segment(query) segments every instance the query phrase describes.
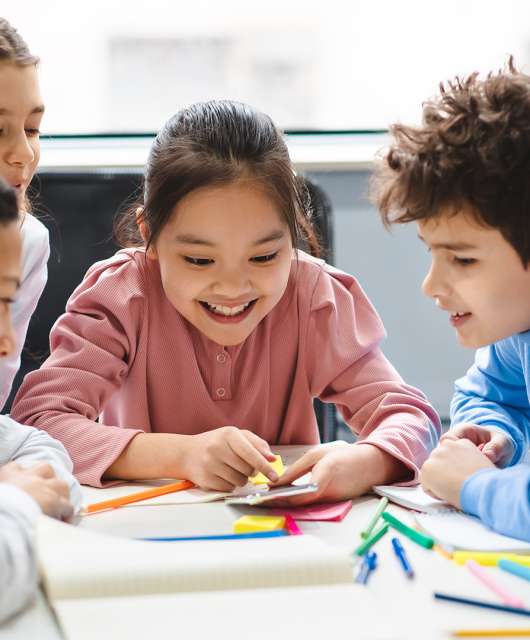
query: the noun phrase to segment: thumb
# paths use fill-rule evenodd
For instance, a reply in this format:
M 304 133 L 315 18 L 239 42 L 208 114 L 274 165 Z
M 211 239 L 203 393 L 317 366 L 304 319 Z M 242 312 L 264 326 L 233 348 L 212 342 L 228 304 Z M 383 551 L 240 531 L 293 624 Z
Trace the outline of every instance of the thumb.
M 319 457 L 316 451 L 312 450 L 303 455 L 301 458 L 287 468 L 280 478 L 274 485 L 275 486 L 290 484 L 295 480 L 312 470 Z
M 502 465 L 507 463 L 512 453 L 512 446 L 511 441 L 501 434 L 497 434 L 492 436 L 491 440 L 487 443 L 486 443 L 482 449 L 482 453 L 492 462 L 497 465 Z

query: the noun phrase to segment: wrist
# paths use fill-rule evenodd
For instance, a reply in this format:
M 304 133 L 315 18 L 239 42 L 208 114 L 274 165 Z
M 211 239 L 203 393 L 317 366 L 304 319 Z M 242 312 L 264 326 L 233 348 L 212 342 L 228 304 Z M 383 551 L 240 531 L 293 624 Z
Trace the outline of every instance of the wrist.
M 363 464 L 362 468 L 366 486 L 366 491 L 369 491 L 374 485 L 389 484 L 408 481 L 413 479 L 414 473 L 412 469 L 399 459 L 375 445 L 368 443 L 360 443 L 352 445 L 360 450 L 363 457 Z

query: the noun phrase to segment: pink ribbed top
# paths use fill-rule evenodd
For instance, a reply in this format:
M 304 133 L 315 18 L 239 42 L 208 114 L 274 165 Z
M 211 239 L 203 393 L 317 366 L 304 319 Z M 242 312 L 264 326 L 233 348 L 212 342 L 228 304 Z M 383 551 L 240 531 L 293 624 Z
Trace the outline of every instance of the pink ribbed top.
M 437 441 L 440 429 L 438 417 L 421 392 L 405 384 L 378 347 L 385 334 L 380 319 L 355 278 L 305 254 L 293 261 L 289 283 L 281 300 L 242 345 L 224 348 L 209 340 L 176 311 L 164 294 L 157 262 L 146 258 L 144 249 L 128 249 L 92 266 L 67 303 L 66 313 L 58 319 L 51 333 L 51 354 L 40 370 L 28 374 L 16 397 L 11 414 L 15 420 L 43 429 L 64 443 L 74 462 L 74 471 L 81 482 L 101 487 L 101 476 L 139 431 L 194 434 L 228 425 L 249 429 L 272 444 L 308 444 L 320 441 L 312 403 L 314 397 L 336 404 L 353 431 L 360 435 L 360 443 L 373 443 L 407 464 L 416 473 Z

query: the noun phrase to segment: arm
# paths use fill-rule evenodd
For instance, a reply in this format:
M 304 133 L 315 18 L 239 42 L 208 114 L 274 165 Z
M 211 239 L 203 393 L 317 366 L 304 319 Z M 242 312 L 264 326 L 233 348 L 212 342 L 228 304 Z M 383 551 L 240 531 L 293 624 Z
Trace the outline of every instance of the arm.
M 517 465 L 508 469 L 483 469 L 473 474 L 463 483 L 460 495 L 461 506 L 463 510 L 480 518 L 486 525 L 502 534 L 530 541 L 530 467 L 526 465 Z
M 451 427 L 466 423 L 504 432 L 510 439 L 513 444 L 513 454 L 507 462 L 512 465 L 518 462 L 530 444 L 530 408 L 528 402 L 527 390 L 522 361 L 518 351 L 518 337 L 514 336 L 493 345 L 477 350 L 475 362 L 466 375 L 455 383 L 455 392 L 451 405 Z
M 72 463 L 63 445 L 45 432 L 18 423 L 6 416 L 0 416 L 0 449 L 2 453 L 0 463 L 11 461 L 16 462 L 25 468 L 29 468 L 40 463 L 47 463 L 51 465 L 57 477 L 67 483 L 70 494 L 70 499 L 76 511 L 81 508 L 82 497 L 79 484 L 72 474 Z
M 11 391 L 14 378 L 20 366 L 21 354 L 26 338 L 29 323 L 44 289 L 47 279 L 47 264 L 49 256 L 49 245 L 48 232 L 42 223 L 29 214 L 25 214 L 22 227 L 23 241 L 23 258 L 21 287 L 17 293 L 16 300 L 12 306 L 12 320 L 17 342 L 16 347 L 10 355 L 0 360 L 0 408 L 4 406 Z
M 374 308 L 354 278 L 333 270 L 332 277 L 325 278 L 318 284 L 313 297 L 313 307 L 308 342 L 311 391 L 325 402 L 333 402 L 341 412 L 346 422 L 358 436 L 356 447 L 376 448 L 400 462 L 402 470 L 400 480 L 415 480 L 419 469 L 437 443 L 440 435 L 440 423 L 437 414 L 420 391 L 406 384 L 380 350 L 380 344 L 385 336 L 383 325 Z M 386 481 L 398 481 L 394 476 Z
M 37 566 L 32 540 L 36 521 L 41 511 L 38 505 L 28 494 L 16 487 L 5 483 L 0 483 L 0 623 L 23 608 L 35 594 L 37 587 Z
M 81 482 L 101 487 L 101 477 L 106 470 L 119 456 L 128 444 L 142 430 L 126 429 L 98 423 L 98 417 L 110 397 L 120 386 L 128 371 L 128 361 L 135 357 L 136 338 L 142 315 L 143 293 L 127 268 L 128 262 L 126 258 L 94 265 L 68 302 L 66 312 L 56 323 L 50 335 L 51 355 L 41 368 L 27 375 L 14 401 L 11 416 L 19 422 L 35 426 L 46 431 L 64 445 L 74 463 L 74 471 Z

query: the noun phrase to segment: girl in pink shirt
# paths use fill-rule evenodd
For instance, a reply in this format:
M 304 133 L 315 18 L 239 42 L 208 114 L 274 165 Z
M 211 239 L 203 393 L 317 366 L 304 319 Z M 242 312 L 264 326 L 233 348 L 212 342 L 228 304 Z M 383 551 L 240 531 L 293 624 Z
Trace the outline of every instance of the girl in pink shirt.
M 354 444 L 319 448 L 305 455 L 288 473 L 286 481 L 311 469 L 321 489 L 311 500 L 334 500 L 363 494 L 375 484 L 414 480 L 421 465 L 437 442 L 440 428 L 437 415 L 421 392 L 405 384 L 379 349 L 385 332 L 377 313 L 354 278 L 296 249 L 302 239 L 314 245 L 305 193 L 292 168 L 285 143 L 270 118 L 245 105 L 228 101 L 196 104 L 175 114 L 157 135 L 148 158 L 142 202 L 117 224 L 117 236 L 126 247 L 110 259 L 92 265 L 51 332 L 51 354 L 40 370 L 27 375 L 12 409 L 13 418 L 44 429 L 64 443 L 72 458 L 79 481 L 99 487 L 107 479 L 186 478 L 203 487 L 226 491 L 243 484 L 256 469 L 276 481 L 269 444 L 317 444 L 319 439 L 312 399 L 335 403 L 359 440 Z

